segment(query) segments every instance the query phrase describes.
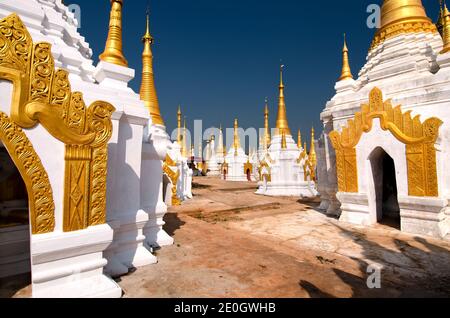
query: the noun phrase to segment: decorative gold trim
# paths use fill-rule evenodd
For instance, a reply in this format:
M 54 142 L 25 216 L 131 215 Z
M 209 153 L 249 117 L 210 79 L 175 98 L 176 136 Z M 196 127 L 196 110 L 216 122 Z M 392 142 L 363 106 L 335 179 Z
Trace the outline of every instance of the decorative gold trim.
M 372 131 L 374 118 L 379 118 L 382 130 L 391 132 L 395 138 L 406 145 L 406 156 L 408 168 L 408 184 L 410 196 L 433 197 L 438 196 L 438 191 L 435 144 L 439 134 L 439 129 L 443 122 L 439 119 L 434 117 L 428 119 L 422 123 L 419 115 L 413 118 L 410 111 L 403 113 L 400 105 L 393 108 L 391 100 L 383 101 L 383 95 L 380 89 L 374 88 L 370 93 L 369 104 L 363 104 L 360 112 L 355 113 L 354 119 L 348 121 L 347 126 L 343 128 L 341 133 L 334 131 L 329 135 L 336 152 L 337 175 L 339 191 L 354 193 L 358 192 L 358 186 L 356 148 L 363 134 Z
M 177 186 L 180 175 L 180 171 L 177 169 L 175 173 L 174 168 L 176 169 L 177 165 L 175 161 L 168 155 L 167 155 L 165 160 L 163 163 L 163 172 L 167 175 L 170 180 L 172 184 L 172 204 L 173 206 L 177 206 L 181 205 L 181 199 L 178 197 L 177 192 Z
M 107 144 L 112 134 L 111 114 L 116 110 L 108 103 L 100 101 L 95 102 L 87 109 L 82 94 L 78 92 L 72 93 L 67 70 L 54 70 L 54 63 L 50 43 L 37 43 L 33 45 L 31 37 L 23 23 L 15 13 L 5 18 L 0 20 L 0 78 L 13 82 L 13 101 L 11 107 L 11 119 L 19 126 L 23 128 L 32 128 L 40 123 L 53 137 L 66 144 L 66 152 L 65 156 L 66 164 L 64 198 L 64 231 L 73 231 L 83 229 L 91 225 L 102 224 L 106 222 L 106 186 Z
M 55 224 L 54 209 L 55 209 L 52 190 L 48 176 L 42 164 L 31 143 L 21 128 L 17 125 L 4 113 L 0 111 L 0 139 L 5 147 L 21 175 L 26 186 L 28 195 L 31 230 L 32 234 L 41 234 L 53 232 Z
M 402 23 L 396 23 L 385 27 L 381 29 L 376 33 L 369 50 L 370 51 L 387 40 L 394 37 L 402 34 L 415 33 L 419 33 L 419 32 L 436 34 L 438 31 L 436 25 L 429 21 L 406 21 Z
M 250 173 L 253 173 L 253 164 L 251 164 L 248 160 L 246 164 L 244 164 L 244 174 L 248 173 L 247 172 L 247 170 L 250 170 Z
M 263 177 L 264 175 L 267 176 L 267 181 L 270 182 L 271 182 L 271 168 L 268 163 L 264 160 L 260 163 L 260 164 L 258 168 L 258 172 L 259 174 L 260 180 L 263 180 Z M 265 166 L 269 172 L 266 174 L 262 174 L 262 171 Z

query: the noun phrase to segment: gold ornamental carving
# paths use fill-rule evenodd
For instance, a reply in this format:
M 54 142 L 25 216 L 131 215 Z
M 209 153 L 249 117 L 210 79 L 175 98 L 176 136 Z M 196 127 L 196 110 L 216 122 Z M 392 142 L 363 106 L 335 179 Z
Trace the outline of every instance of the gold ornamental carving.
M 429 197 L 435 197 L 439 195 L 437 178 L 436 155 L 435 144 L 439 134 L 439 128 L 443 123 L 440 119 L 433 117 L 422 122 L 419 115 L 413 118 L 410 111 L 402 113 L 401 106 L 392 107 L 391 100 L 384 101 L 381 89 L 375 88 L 370 93 L 369 104 L 363 104 L 360 111 L 355 114 L 354 119 L 348 121 L 347 126 L 343 128 L 341 133 L 334 131 L 330 133 L 330 138 L 336 153 L 337 176 L 339 191 L 354 193 L 358 192 L 358 178 L 356 148 L 363 134 L 371 131 L 373 126 L 373 119 L 379 118 L 382 129 L 393 134 L 395 138 L 406 145 L 406 153 L 408 177 L 408 188 L 410 196 Z
M 54 210 L 55 208 L 53 198 L 52 190 L 48 176 L 41 162 L 32 145 L 21 128 L 17 125 L 4 113 L 0 111 L 0 139 L 5 147 L 24 180 L 28 194 L 31 229 L 32 234 L 41 234 L 53 232 L 55 224 Z
M 59 69 L 55 70 L 53 57 L 51 51 L 51 44 L 42 42 L 34 44 L 25 26 L 15 13 L 0 21 L 0 78 L 13 82 L 13 99 L 10 112 L 12 121 L 17 125 L 23 128 L 32 128 L 40 124 L 54 137 L 66 145 L 65 158 L 64 213 L 63 228 L 65 232 L 80 230 L 89 226 L 102 224 L 106 223 L 106 182 L 107 160 L 107 145 L 112 133 L 111 115 L 115 110 L 113 106 L 106 102 L 98 101 L 87 107 L 84 102 L 82 92 L 72 92 L 67 71 Z
M 163 163 L 163 172 L 167 175 L 170 180 L 172 184 L 172 204 L 173 206 L 177 206 L 181 205 L 181 199 L 178 197 L 177 192 L 177 186 L 180 175 L 176 162 L 168 155 L 167 155 L 165 160 Z

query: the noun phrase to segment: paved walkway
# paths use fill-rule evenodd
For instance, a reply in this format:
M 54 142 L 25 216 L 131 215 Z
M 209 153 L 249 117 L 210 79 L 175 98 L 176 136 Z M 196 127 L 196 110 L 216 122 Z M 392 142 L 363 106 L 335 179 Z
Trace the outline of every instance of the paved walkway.
M 450 243 L 406 234 L 381 225 L 371 228 L 351 226 L 330 218 L 315 210 L 317 203 L 302 203 L 293 198 L 273 198 L 255 195 L 256 184 L 225 182 L 210 178 L 196 178 L 194 188 L 195 198 L 179 207 L 172 208 L 166 219 L 166 230 L 175 237 L 176 245 L 158 250 L 158 264 L 142 268 L 120 279 L 119 283 L 125 292 L 124 297 L 384 297 L 429 296 L 450 297 Z M 381 289 L 369 289 L 366 282 L 368 277 L 367 269 L 370 264 L 381 268 Z

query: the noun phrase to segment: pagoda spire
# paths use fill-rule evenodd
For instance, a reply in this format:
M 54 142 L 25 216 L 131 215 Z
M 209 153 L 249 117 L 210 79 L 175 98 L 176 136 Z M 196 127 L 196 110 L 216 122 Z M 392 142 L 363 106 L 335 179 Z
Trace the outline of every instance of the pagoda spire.
M 280 76 L 279 97 L 278 114 L 276 124 L 277 133 L 279 136 L 283 134 L 283 132 L 287 135 L 291 136 L 291 134 L 288 123 L 286 107 L 284 93 L 283 72 L 284 65 L 280 65 Z
M 177 131 L 177 141 L 179 145 L 181 145 L 182 139 L 182 128 L 181 126 L 182 122 L 182 118 L 181 105 L 179 105 L 177 115 L 177 126 L 178 130 Z
M 217 149 L 217 153 L 223 154 L 224 152 L 223 138 L 223 134 L 222 125 L 220 125 L 219 131 L 219 135 Z
M 446 4 L 444 4 L 443 15 L 443 44 L 444 46 L 442 52 L 441 50 L 441 54 L 444 54 L 450 52 L 450 14 Z
M 302 140 L 301 131 L 299 128 L 298 133 L 297 147 L 300 149 L 302 148 Z
M 233 145 L 235 152 L 235 156 L 239 155 L 238 154 L 238 150 L 240 147 L 240 141 L 238 129 L 238 119 L 235 119 L 234 126 L 234 141 Z
M 109 26 L 109 30 L 104 52 L 99 56 L 99 60 L 106 62 L 122 66 L 128 66 L 128 63 L 124 56 L 122 48 L 123 47 L 122 40 L 122 12 L 123 0 L 111 0 L 111 6 Z
M 311 134 L 311 142 L 309 156 L 310 163 L 311 163 L 314 168 L 317 164 L 317 156 L 315 148 L 315 131 L 314 127 L 312 127 Z
M 348 79 L 353 79 L 353 77 L 350 66 L 349 59 L 349 51 L 347 45 L 346 39 L 346 35 L 344 33 L 344 44 L 342 52 L 343 56 L 343 62 L 341 74 L 339 81 L 340 81 Z
M 266 150 L 269 146 L 271 142 L 270 130 L 269 121 L 269 113 L 268 98 L 266 97 L 265 101 L 264 120 L 264 130 L 265 128 L 264 137 L 264 147 Z
M 146 32 L 142 39 L 144 45 L 144 49 L 142 55 L 142 61 L 143 65 L 142 74 L 142 80 L 141 84 L 140 93 L 141 100 L 143 100 L 147 109 L 148 110 L 154 124 L 164 126 L 164 122 L 161 116 L 160 111 L 154 80 L 153 63 L 153 54 L 150 46 L 154 43 L 154 39 L 150 33 L 150 28 L 149 15 L 147 12 L 146 28 Z

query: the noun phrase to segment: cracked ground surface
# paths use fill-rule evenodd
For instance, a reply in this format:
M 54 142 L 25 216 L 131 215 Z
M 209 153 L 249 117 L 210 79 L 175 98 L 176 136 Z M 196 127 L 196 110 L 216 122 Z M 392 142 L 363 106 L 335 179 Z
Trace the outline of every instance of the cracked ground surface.
M 450 297 L 450 243 L 429 238 L 410 235 L 386 226 L 364 227 L 352 226 L 326 216 L 316 209 L 317 202 L 300 202 L 295 198 L 274 198 L 255 195 L 256 183 L 233 183 L 211 178 L 196 178 L 194 186 L 194 199 L 178 207 L 171 208 L 166 218 L 166 231 L 175 238 L 175 245 L 163 248 L 156 252 L 159 260 L 158 264 L 142 268 L 117 280 L 124 291 L 124 297 Z M 381 289 L 368 289 L 367 282 L 369 264 L 381 269 Z

